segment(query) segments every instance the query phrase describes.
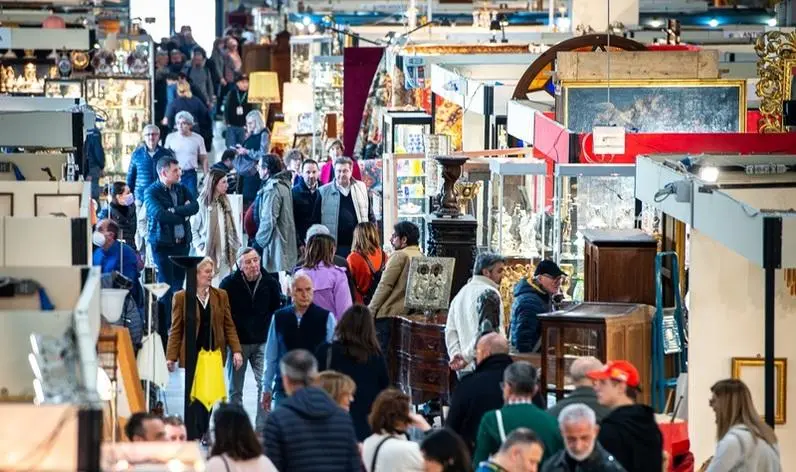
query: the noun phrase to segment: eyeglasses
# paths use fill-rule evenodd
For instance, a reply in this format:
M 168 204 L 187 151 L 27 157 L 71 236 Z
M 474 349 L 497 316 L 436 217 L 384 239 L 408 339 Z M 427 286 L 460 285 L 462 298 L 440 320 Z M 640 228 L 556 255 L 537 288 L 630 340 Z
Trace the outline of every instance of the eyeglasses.
M 158 133 L 145 133 L 144 136 L 157 136 L 160 134 Z

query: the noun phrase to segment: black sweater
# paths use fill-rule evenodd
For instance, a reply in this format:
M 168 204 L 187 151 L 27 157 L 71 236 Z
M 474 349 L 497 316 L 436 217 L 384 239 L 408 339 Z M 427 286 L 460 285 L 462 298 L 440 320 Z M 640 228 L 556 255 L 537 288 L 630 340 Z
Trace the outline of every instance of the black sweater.
M 373 403 L 378 394 L 389 386 L 389 380 L 384 355 L 371 355 L 365 363 L 360 363 L 345 354 L 344 346 L 337 341 L 330 345 L 326 343 L 320 345 L 315 353 L 320 370 L 326 370 L 329 351 L 331 346 L 331 361 L 328 369 L 337 371 L 347 375 L 353 379 L 356 385 L 356 393 L 350 407 L 350 414 L 352 418 L 358 441 L 363 441 L 372 434 L 367 419 Z
M 261 269 L 261 276 L 259 284 L 254 291 L 255 283 L 247 282 L 241 271 L 236 271 L 224 278 L 220 284 L 220 288 L 228 292 L 232 317 L 241 344 L 265 344 L 273 314 L 280 306 L 280 288 L 278 282 Z

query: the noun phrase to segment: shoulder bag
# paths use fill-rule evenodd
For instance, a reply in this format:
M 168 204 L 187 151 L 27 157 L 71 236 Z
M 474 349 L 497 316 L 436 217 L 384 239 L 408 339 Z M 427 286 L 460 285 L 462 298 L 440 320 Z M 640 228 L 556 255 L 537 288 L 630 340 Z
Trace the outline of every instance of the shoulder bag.
M 392 439 L 392 435 L 390 435 L 380 441 L 375 450 L 374 453 L 371 464 L 370 472 L 375 472 L 378 454 L 380 450 L 384 444 L 387 440 Z

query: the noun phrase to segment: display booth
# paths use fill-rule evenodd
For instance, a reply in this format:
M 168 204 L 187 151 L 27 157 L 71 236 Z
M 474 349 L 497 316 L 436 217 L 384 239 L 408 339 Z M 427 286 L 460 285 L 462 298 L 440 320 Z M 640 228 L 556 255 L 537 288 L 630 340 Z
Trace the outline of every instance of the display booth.
M 725 378 L 741 378 L 749 387 L 758 411 L 776 431 L 780 444 L 793 444 L 794 432 L 787 422 L 787 411 L 796 407 L 788 396 L 788 359 L 796 355 L 788 334 L 796 329 L 789 314 L 796 310 L 794 271 L 796 260 L 793 249 L 796 236 L 796 214 L 793 209 L 796 157 L 764 155 L 744 156 L 679 154 L 639 156 L 636 167 L 636 197 L 690 227 L 688 348 L 688 414 L 691 443 L 698 465 L 712 455 L 715 447 L 715 416 L 707 401 L 712 383 Z M 781 448 L 782 470 L 789 470 L 796 462 L 795 451 Z
M 507 126 L 507 107 L 519 78 L 527 68 L 527 64 L 539 56 L 531 55 L 518 55 L 523 63 L 499 63 L 492 57 L 484 57 L 484 62 L 477 65 L 447 63 L 431 65 L 431 84 L 432 98 L 438 96 L 462 109 L 461 140 L 461 150 L 468 151 L 487 149 L 501 149 L 509 147 Z

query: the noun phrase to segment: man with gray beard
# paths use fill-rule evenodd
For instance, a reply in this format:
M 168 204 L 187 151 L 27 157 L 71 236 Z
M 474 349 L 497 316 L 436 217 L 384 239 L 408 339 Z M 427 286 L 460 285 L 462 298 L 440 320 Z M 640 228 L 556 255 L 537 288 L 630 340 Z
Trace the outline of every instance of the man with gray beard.
M 598 443 L 597 436 L 599 431 L 594 410 L 585 404 L 581 403 L 573 403 L 562 409 L 558 417 L 559 426 L 566 448 L 554 455 L 542 468 L 542 472 L 626 472 L 619 462 Z

